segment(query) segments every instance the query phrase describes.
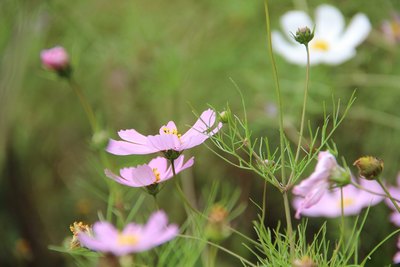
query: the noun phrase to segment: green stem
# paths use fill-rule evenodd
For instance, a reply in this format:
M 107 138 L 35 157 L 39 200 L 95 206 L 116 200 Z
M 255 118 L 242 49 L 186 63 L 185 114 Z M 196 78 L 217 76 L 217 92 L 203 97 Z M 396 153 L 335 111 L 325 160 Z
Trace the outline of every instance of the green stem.
M 388 195 L 379 193 L 377 192 L 375 192 L 364 187 L 354 182 L 351 182 L 352 185 L 359 189 L 367 192 L 374 195 L 381 196 L 387 198 L 389 198 Z M 397 198 L 392 197 L 392 199 L 396 201 L 396 202 L 400 202 L 400 200 Z
M 153 197 L 155 205 L 155 209 L 158 210 L 160 209 L 157 201 L 157 195 L 155 194 L 153 194 Z
M 278 74 L 277 68 L 272 47 L 272 43 L 271 30 L 270 19 L 268 5 L 268 0 L 264 0 L 265 13 L 266 19 L 266 28 L 268 44 L 268 49 L 272 67 L 275 86 L 276 93 L 278 101 L 279 113 L 279 122 L 280 144 L 281 168 L 281 176 L 282 184 L 286 187 L 285 160 L 285 138 L 284 133 L 283 110 L 283 106 Z M 287 190 L 286 189 L 281 193 L 283 194 L 285 214 L 287 226 L 287 234 L 290 241 L 290 254 L 293 259 L 294 256 L 294 244 L 292 223 L 291 220 L 290 207 L 287 194 Z
M 215 265 L 217 255 L 218 251 L 218 247 L 216 247 L 211 245 L 209 246 L 208 255 L 208 267 L 214 267 Z
M 286 223 L 287 221 L 287 233 L 290 243 L 290 254 L 292 259 L 294 256 L 295 249 L 294 246 L 294 240 L 292 223 L 291 218 L 290 210 L 290 206 L 288 198 L 287 191 L 284 191 L 283 194 L 284 204 Z
M 281 174 L 282 184 L 284 185 L 286 184 L 285 167 L 285 143 L 283 119 L 283 108 L 282 99 L 277 69 L 273 51 L 272 46 L 271 28 L 270 21 L 268 5 L 268 0 L 264 0 L 265 13 L 266 17 L 266 26 L 268 45 L 268 49 L 270 57 L 272 67 L 275 86 L 276 94 L 278 99 L 279 115 L 279 122 L 280 142 L 281 166 Z
M 179 237 L 201 241 L 205 243 L 215 247 L 225 252 L 238 259 L 243 263 L 245 263 L 250 266 L 252 267 L 256 267 L 256 265 L 247 260 L 241 256 L 219 245 L 209 241 L 193 236 L 185 235 L 180 234 Z
M 345 243 L 345 223 L 344 206 L 344 198 L 343 187 L 340 188 L 341 198 L 341 235 L 340 239 L 341 243 Z M 343 246 L 343 249 L 345 249 L 345 246 Z
M 179 183 L 179 181 L 176 177 L 176 173 L 174 164 L 174 160 L 170 160 L 171 165 L 172 169 L 173 175 L 175 178 L 175 185 L 179 194 L 179 195 L 181 199 L 184 203 L 186 207 L 193 211 L 194 213 L 202 215 L 202 213 L 192 206 L 188 199 L 186 197 Z
M 396 210 L 400 213 L 400 208 L 397 203 L 391 195 L 390 193 L 385 186 L 379 177 L 376 179 L 379 184 L 384 191 L 387 196 L 391 201 L 394 206 L 395 206 Z
M 301 147 L 303 136 L 305 120 L 305 116 L 307 104 L 307 100 L 309 84 L 309 80 L 310 60 L 310 56 L 308 44 L 305 44 L 306 51 L 307 57 L 306 73 L 305 88 L 304 92 L 303 101 L 302 111 L 300 129 L 298 142 L 295 157 L 294 163 L 296 165 L 299 158 Z M 289 180 L 288 184 L 290 184 L 292 179 L 293 179 L 295 169 L 293 169 L 291 174 Z
M 73 89 L 77 95 L 82 106 L 86 114 L 90 124 L 93 132 L 95 132 L 97 128 L 96 120 L 92 109 L 89 103 L 83 93 L 83 92 L 77 82 L 71 78 L 72 79 L 68 79 L 69 84 Z

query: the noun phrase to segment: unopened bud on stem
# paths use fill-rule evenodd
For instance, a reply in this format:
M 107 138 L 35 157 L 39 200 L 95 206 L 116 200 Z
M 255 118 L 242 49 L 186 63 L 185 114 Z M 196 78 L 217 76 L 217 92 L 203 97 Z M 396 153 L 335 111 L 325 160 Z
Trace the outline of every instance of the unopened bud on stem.
M 306 26 L 307 27 L 298 28 L 298 31 L 297 29 L 296 34 L 292 34 L 294 39 L 299 43 L 307 46 L 309 42 L 313 39 L 314 35 L 314 30 L 312 31 Z
M 357 166 L 357 167 L 359 171 L 359 175 L 368 180 L 373 180 L 378 178 L 382 172 L 384 168 L 384 164 L 383 161 L 375 157 L 371 156 L 365 156 L 356 160 L 352 165 Z

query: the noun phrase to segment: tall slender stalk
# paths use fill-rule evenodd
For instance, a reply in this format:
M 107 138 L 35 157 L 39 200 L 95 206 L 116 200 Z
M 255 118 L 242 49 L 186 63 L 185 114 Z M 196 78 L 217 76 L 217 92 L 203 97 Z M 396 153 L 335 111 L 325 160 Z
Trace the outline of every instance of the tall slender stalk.
M 83 108 L 86 114 L 92 129 L 92 130 L 94 134 L 97 129 L 97 125 L 93 110 L 92 109 L 89 103 L 83 93 L 78 83 L 72 78 L 68 79 L 69 86 L 75 91 Z
M 284 202 L 285 215 L 287 226 L 287 234 L 290 241 L 290 254 L 293 259 L 294 255 L 294 247 L 293 230 L 290 211 L 290 205 L 288 199 L 287 191 L 287 187 L 285 169 L 285 141 L 283 121 L 283 106 L 281 93 L 277 69 L 275 60 L 272 48 L 271 31 L 270 19 L 268 5 L 268 0 L 264 0 L 265 13 L 266 19 L 266 26 L 268 45 L 268 49 L 270 57 L 272 67 L 275 86 L 276 93 L 278 101 L 279 113 L 279 122 L 280 144 L 280 149 L 281 171 L 281 179 L 284 189 L 282 193 Z
M 394 206 L 395 206 L 396 210 L 400 213 L 400 208 L 398 204 L 394 199 L 390 193 L 387 189 L 385 185 L 384 185 L 382 181 L 379 177 L 376 179 L 379 184 L 384 191 L 387 196 L 391 201 Z

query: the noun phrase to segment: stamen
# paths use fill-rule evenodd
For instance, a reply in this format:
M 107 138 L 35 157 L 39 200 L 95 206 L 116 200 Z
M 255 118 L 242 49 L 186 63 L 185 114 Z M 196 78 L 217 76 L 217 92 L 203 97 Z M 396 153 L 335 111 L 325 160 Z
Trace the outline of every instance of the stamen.
M 117 241 L 119 245 L 134 245 L 138 243 L 138 237 L 136 235 L 130 234 L 125 234 L 119 233 L 118 236 Z
M 324 51 L 325 52 L 329 50 L 329 43 L 324 40 L 314 40 L 316 41 L 312 42 L 311 47 L 313 50 L 321 51 Z
M 353 205 L 355 202 L 354 198 L 345 198 L 347 197 L 343 198 L 343 206 L 346 207 Z M 341 207 L 341 200 L 339 200 L 337 204 L 338 204 L 339 207 Z
M 158 183 L 160 180 L 160 173 L 157 168 L 153 168 L 152 170 L 154 174 L 156 179 L 154 183 Z

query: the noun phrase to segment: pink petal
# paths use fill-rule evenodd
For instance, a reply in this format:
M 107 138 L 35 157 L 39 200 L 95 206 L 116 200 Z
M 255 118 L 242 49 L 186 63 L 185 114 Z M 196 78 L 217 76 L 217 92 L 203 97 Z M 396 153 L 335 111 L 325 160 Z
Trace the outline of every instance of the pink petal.
M 128 130 L 120 130 L 118 133 L 118 134 L 121 138 L 122 139 L 126 141 L 133 142 L 131 143 L 146 145 L 147 143 L 147 137 L 139 133 L 135 130 L 134 129 L 130 129 Z
M 150 145 L 144 145 L 136 144 L 124 141 L 118 141 L 111 139 L 110 139 L 109 143 L 106 149 L 106 151 L 112 154 L 117 155 L 122 155 L 143 154 L 147 154 L 154 153 L 158 151 L 157 148 L 154 147 Z

